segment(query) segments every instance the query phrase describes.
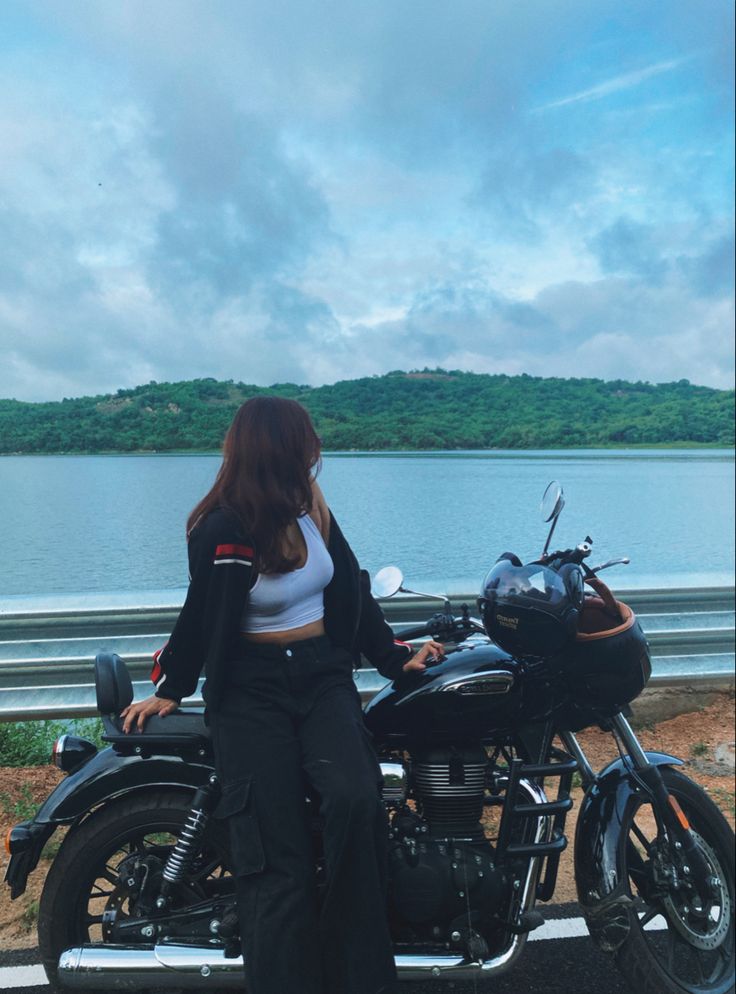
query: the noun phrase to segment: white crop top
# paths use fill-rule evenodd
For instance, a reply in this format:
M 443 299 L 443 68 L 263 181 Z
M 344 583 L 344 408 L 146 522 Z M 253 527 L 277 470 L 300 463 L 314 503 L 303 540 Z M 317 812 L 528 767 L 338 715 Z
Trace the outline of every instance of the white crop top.
M 242 620 L 241 630 L 246 633 L 273 632 L 293 629 L 321 619 L 324 615 L 324 604 L 323 591 L 332 578 L 334 569 L 333 563 L 317 525 L 309 515 L 305 514 L 297 520 L 305 541 L 307 554 L 304 565 L 290 572 L 273 574 L 260 573 L 250 591 L 249 598 Z

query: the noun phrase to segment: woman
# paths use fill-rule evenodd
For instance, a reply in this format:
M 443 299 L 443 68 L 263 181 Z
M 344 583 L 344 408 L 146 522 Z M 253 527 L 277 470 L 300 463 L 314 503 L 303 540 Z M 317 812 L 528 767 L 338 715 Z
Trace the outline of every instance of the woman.
M 223 462 L 212 488 L 187 521 L 191 586 L 169 642 L 159 654 L 154 667 L 155 695 L 123 710 L 125 732 L 141 728 L 150 714 L 170 714 L 194 690 L 203 665 L 205 673 L 203 692 L 223 796 L 214 815 L 228 821 L 248 994 L 389 994 L 396 976 L 386 913 L 388 819 L 380 796 L 381 772 L 353 678 L 353 667 L 362 652 L 386 678 L 426 667 L 425 659 L 442 653 L 442 645 L 429 641 L 417 653 L 395 639 L 370 591 L 368 574 L 361 570 L 313 478 L 320 465 L 320 444 L 307 413 L 296 401 L 266 396 L 250 399 L 238 410 L 224 442 Z M 315 859 L 304 797 L 309 784 L 319 797 L 327 878 L 321 908 L 317 906 Z

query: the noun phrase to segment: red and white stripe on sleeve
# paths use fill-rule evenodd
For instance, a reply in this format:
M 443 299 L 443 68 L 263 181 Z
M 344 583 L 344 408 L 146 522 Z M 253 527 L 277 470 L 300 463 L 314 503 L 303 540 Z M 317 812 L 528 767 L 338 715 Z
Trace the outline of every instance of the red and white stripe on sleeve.
M 162 653 L 168 644 L 168 641 L 166 645 L 157 650 L 153 654 L 153 665 L 150 677 L 156 688 L 157 689 L 165 682 L 166 676 L 159 660 Z
M 233 563 L 252 567 L 253 551 L 252 547 L 238 544 L 223 544 L 217 546 L 215 550 L 214 561 L 214 565 L 220 565 Z

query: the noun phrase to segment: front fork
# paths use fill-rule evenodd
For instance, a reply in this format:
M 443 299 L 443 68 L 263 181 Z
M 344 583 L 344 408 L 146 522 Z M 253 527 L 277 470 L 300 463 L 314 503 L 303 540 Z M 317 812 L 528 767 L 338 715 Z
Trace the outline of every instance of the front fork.
M 676 850 L 682 854 L 684 864 L 701 899 L 706 902 L 713 898 L 713 890 L 710 866 L 692 834 L 689 822 L 675 797 L 669 793 L 662 777 L 659 766 L 652 764 L 649 760 L 625 716 L 620 713 L 610 719 L 611 731 L 628 757 L 631 769 L 637 779 L 650 795 L 653 807 L 665 826 Z M 586 789 L 595 782 L 596 777 L 573 732 L 563 732 L 560 736 L 570 754 L 577 760 L 583 785 Z

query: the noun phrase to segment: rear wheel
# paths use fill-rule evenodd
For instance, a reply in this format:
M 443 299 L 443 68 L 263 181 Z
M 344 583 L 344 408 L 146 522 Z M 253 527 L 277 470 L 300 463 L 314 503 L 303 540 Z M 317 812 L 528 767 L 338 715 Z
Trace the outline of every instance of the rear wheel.
M 142 792 L 99 809 L 68 833 L 48 873 L 40 902 L 38 925 L 40 953 L 50 984 L 57 985 L 57 960 L 64 949 L 86 943 L 117 942 L 113 934 L 114 924 L 129 921 L 142 914 L 144 878 L 149 871 L 162 866 L 175 844 L 191 808 L 192 794 L 172 790 L 156 793 Z M 209 821 L 202 845 L 173 904 L 173 909 L 232 892 L 232 884 L 226 865 L 227 847 L 224 832 L 219 822 Z M 137 932 L 141 945 L 153 945 L 153 940 Z
M 711 892 L 708 900 L 702 900 L 692 882 L 692 873 L 682 852 L 676 848 L 659 816 L 641 797 L 633 798 L 624 827 L 626 834 L 626 868 L 632 905 L 630 936 L 616 954 L 618 965 L 638 994 L 728 994 L 734 990 L 735 961 L 734 946 L 734 834 L 718 808 L 701 788 L 677 771 L 666 768 L 661 771 L 668 792 L 676 798 L 689 820 L 694 837 L 707 862 L 711 876 Z

